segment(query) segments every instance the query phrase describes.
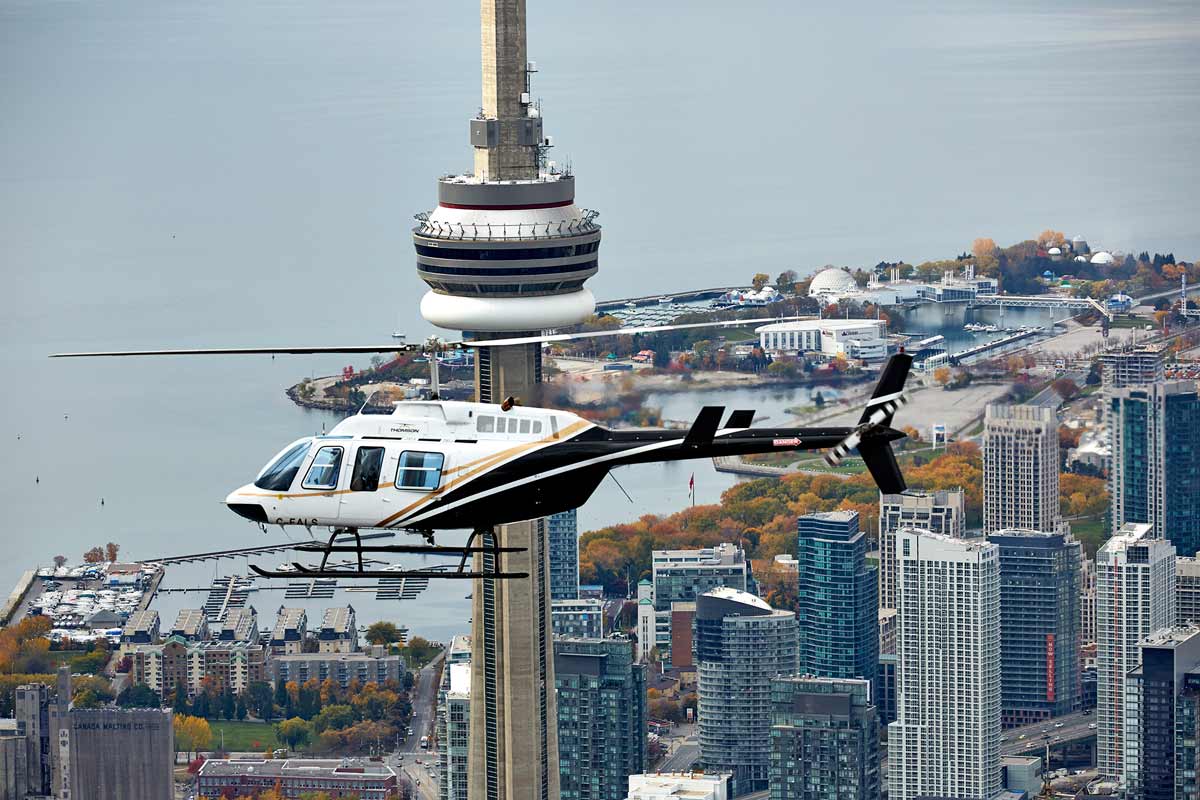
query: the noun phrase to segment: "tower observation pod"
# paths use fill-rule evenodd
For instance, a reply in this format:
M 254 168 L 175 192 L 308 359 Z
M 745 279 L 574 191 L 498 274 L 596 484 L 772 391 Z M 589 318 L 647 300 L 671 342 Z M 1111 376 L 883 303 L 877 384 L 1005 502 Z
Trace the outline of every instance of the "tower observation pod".
M 580 322 L 594 311 L 594 297 L 584 284 L 598 269 L 598 253 L 601 234 L 596 212 L 580 208 L 575 201 L 575 177 L 545 159 L 552 140 L 544 135 L 540 105 L 531 99 L 530 80 L 536 69 L 526 58 L 525 0 L 482 0 L 483 100 L 480 114 L 470 121 L 470 142 L 474 150 L 474 173 L 444 177 L 438 181 L 438 206 L 431 211 L 417 215 L 413 234 L 419 276 L 431 287 L 420 303 L 423 317 L 439 327 L 467 332 L 532 332 Z

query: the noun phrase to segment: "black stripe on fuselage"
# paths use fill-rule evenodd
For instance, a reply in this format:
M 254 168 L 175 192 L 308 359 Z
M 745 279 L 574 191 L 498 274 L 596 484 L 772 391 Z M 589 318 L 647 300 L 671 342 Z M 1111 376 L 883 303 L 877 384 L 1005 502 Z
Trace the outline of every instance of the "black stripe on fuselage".
M 791 429 L 747 429 L 719 436 L 710 441 L 696 445 L 685 444 L 686 431 L 611 431 L 601 428 L 593 428 L 567 441 L 542 448 L 493 468 L 445 494 L 417 513 L 422 515 L 466 499 L 461 505 L 420 521 L 417 525 L 440 528 L 484 526 L 540 517 L 579 507 L 588 499 L 611 468 L 628 464 L 661 462 L 782 451 L 819 450 L 833 447 L 851 433 L 849 428 Z M 513 486 L 530 477 L 560 469 L 562 473 Z M 469 498 L 498 488 L 502 490 L 473 501 Z M 600 458 L 600 463 L 587 463 Z

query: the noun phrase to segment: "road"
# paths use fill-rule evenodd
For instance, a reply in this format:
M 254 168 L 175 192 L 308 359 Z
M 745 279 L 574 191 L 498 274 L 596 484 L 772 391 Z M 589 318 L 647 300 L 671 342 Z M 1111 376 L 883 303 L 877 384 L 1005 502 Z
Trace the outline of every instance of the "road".
M 1078 712 L 1034 724 L 1008 730 L 1002 732 L 1001 747 L 1001 755 L 1042 754 L 1048 741 L 1052 748 L 1095 737 L 1096 731 L 1094 727 L 1096 720 L 1095 713 Z
M 699 756 L 699 751 L 696 725 L 680 724 L 677 729 L 682 736 L 668 739 L 669 746 L 673 748 L 665 759 L 657 766 L 655 771 L 662 772 L 687 772 Z
M 438 685 L 436 680 L 438 667 L 444 660 L 445 650 L 419 672 L 416 679 L 412 704 L 413 710 L 410 726 L 413 732 L 401 745 L 396 755 L 388 759 L 388 763 L 399 773 L 414 783 L 419 800 L 438 800 L 438 786 L 435 773 L 432 768 L 436 760 L 436 751 L 420 749 L 421 736 L 432 736 L 434 732 Z

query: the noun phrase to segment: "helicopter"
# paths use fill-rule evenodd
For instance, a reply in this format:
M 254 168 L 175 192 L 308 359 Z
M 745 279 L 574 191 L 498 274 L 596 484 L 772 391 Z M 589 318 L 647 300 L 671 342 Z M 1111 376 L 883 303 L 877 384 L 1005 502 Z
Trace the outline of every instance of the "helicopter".
M 319 568 L 296 564 L 286 570 L 251 569 L 264 577 L 345 577 L 348 572 L 327 567 L 332 553 L 357 553 L 357 577 L 527 577 L 522 573 L 468 571 L 466 561 L 473 554 L 496 556 L 516 549 L 497 546 L 492 532 L 497 525 L 544 517 L 584 505 L 612 469 L 625 465 L 787 451 L 826 450 L 825 460 L 833 467 L 856 449 L 882 492 L 899 493 L 906 487 L 890 445 L 906 435 L 891 426 L 894 413 L 906 401 L 903 392 L 913 357 L 902 352 L 890 357 L 855 427 L 801 428 L 753 428 L 754 410 L 734 409 L 726 419 L 724 406 L 704 406 L 688 429 L 609 429 L 566 411 L 520 405 L 515 397 L 498 404 L 438 400 L 437 351 L 446 348 L 491 347 L 745 323 L 741 320 L 449 343 L 432 339 L 421 345 L 127 351 L 54 354 L 61 357 L 274 353 L 355 353 L 430 350 L 432 399 L 397 402 L 387 415 L 359 410 L 322 435 L 294 440 L 271 458 L 252 481 L 230 492 L 224 502 L 233 513 L 258 524 L 332 529 L 330 540 L 296 545 L 297 550 L 322 554 Z M 368 570 L 362 557 L 367 553 L 439 553 L 461 557 L 455 572 Z M 423 535 L 425 545 L 364 545 L 359 530 L 392 530 Z M 466 545 L 438 546 L 435 531 L 470 529 Z

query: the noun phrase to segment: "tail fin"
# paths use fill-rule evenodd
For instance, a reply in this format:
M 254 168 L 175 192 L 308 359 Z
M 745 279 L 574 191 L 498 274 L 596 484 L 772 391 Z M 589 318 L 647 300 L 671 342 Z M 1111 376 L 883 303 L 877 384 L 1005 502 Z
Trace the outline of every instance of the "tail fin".
M 868 402 L 859 421 L 860 425 L 872 421 L 871 416 L 882 407 L 886 410 L 884 416 L 875 422 L 881 425 L 890 427 L 894 413 L 906 382 L 912 362 L 912 356 L 905 353 L 899 353 L 892 356 L 884 367 L 872 397 Z
M 749 428 L 752 424 L 755 410 L 734 410 L 726 423 L 725 427 L 730 428 Z
M 897 494 L 906 490 L 906 484 L 889 442 L 884 439 L 867 439 L 859 444 L 858 452 L 880 491 L 886 494 Z
M 683 443 L 683 447 L 696 448 L 711 444 L 718 429 L 725 409 L 723 406 L 704 406 L 686 435 Z

